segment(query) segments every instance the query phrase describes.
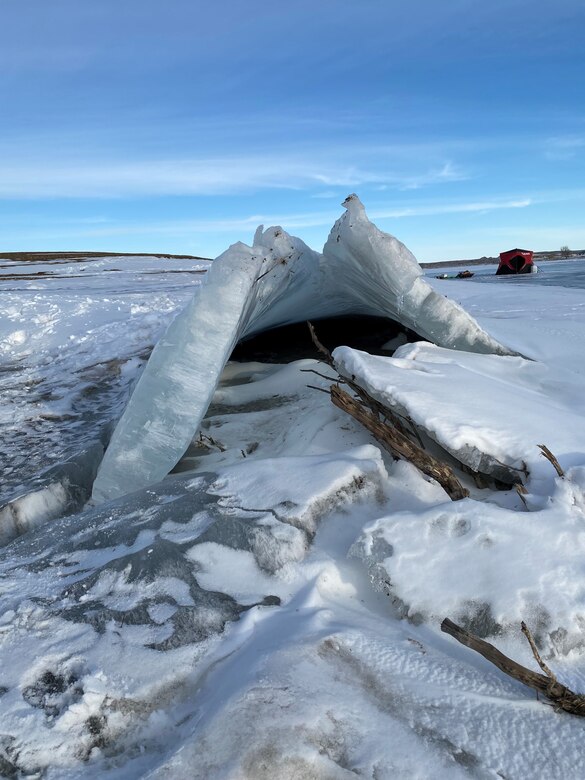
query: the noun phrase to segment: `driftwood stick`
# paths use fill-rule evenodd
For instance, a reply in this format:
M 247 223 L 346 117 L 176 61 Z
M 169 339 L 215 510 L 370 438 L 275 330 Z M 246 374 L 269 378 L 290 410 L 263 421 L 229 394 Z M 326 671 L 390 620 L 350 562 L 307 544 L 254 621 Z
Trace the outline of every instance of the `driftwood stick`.
M 470 633 L 447 618 L 441 623 L 441 630 L 454 638 L 462 644 L 477 652 L 507 675 L 542 694 L 552 702 L 556 708 L 574 715 L 585 716 L 585 695 L 577 694 L 548 675 L 544 675 L 533 671 L 507 657 L 491 644 Z
M 321 354 L 322 354 L 325 362 L 329 365 L 334 368 L 334 362 L 331 354 L 329 350 L 321 343 L 316 334 L 314 327 L 311 322 L 307 321 L 307 323 L 313 343 Z
M 205 445 L 207 441 L 211 445 L 215 447 L 221 452 L 225 452 L 226 448 L 220 443 L 214 440 L 211 436 L 204 434 L 200 431 L 199 438 L 199 442 Z
M 347 384 L 362 400 L 369 408 L 376 412 L 384 419 L 388 419 L 405 435 L 412 435 L 416 437 L 422 448 L 422 440 L 412 421 L 408 418 L 409 427 L 405 428 L 404 422 L 396 412 L 386 407 L 374 398 L 363 388 L 355 381 L 355 376 L 350 378 L 344 375 L 340 375 L 330 352 L 320 341 L 317 336 L 315 329 L 311 322 L 307 321 L 307 323 L 313 344 L 321 354 L 324 362 L 336 371 L 340 378 L 339 383 Z
M 468 496 L 468 492 L 461 484 L 450 468 L 418 447 L 400 431 L 384 422 L 373 412 L 338 386 L 334 384 L 330 389 L 331 399 L 334 405 L 350 415 L 359 422 L 385 447 L 395 456 L 410 461 L 424 473 L 433 478 L 443 487 L 452 500 L 458 500 Z
M 328 395 L 330 395 L 330 391 L 327 389 L 308 384 L 307 387 L 311 389 L 319 391 Z
M 565 476 L 564 472 L 557 459 L 554 455 L 545 444 L 537 445 L 541 451 L 542 455 L 552 464 L 556 471 L 559 477 L 563 478 Z
M 339 376 L 337 377 L 328 376 L 324 374 L 313 369 L 299 369 L 303 373 L 312 373 L 328 381 L 345 384 L 345 380 Z
M 515 489 L 526 510 L 528 510 L 528 505 L 525 496 L 528 492 L 524 485 L 520 483 L 516 483 L 514 486 Z
M 331 386 L 329 390 L 332 402 L 359 422 L 387 449 L 395 456 L 410 461 L 424 473 L 433 478 L 443 487 L 452 500 L 458 500 L 468 496 L 468 492 L 461 484 L 450 467 L 431 456 L 409 438 L 407 434 L 414 435 L 421 444 L 421 438 L 410 420 L 410 431 L 406 430 L 401 418 L 374 398 L 351 377 L 342 376 L 341 381 L 354 391 L 359 399 L 355 399 L 336 384 Z M 337 371 L 332 355 L 326 347 L 319 340 L 312 324 L 307 322 L 313 343 L 322 355 L 325 363 Z
M 536 661 L 545 674 L 549 677 L 552 682 L 557 683 L 557 678 L 543 660 L 540 655 L 528 626 L 522 620 L 521 625 L 522 633 L 525 635 L 530 646 L 534 657 Z

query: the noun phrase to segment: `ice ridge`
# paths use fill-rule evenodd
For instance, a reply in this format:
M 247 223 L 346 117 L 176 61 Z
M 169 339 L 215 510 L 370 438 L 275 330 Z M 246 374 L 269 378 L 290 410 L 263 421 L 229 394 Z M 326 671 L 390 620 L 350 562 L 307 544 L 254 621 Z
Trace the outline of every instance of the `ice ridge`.
M 333 227 L 321 255 L 278 227 L 256 230 L 253 247 L 237 242 L 214 261 L 204 283 L 197 289 L 192 300 L 173 321 L 157 345 L 116 428 L 95 480 L 92 498 L 97 504 L 141 489 L 164 478 L 182 456 L 200 426 L 224 368 L 236 343 L 249 335 L 294 322 L 352 314 L 383 316 L 396 320 L 439 346 L 482 353 L 515 354 L 490 336 L 461 306 L 432 290 L 414 256 L 398 239 L 378 229 L 369 219 L 357 195 L 351 195 L 342 203 L 346 210 Z

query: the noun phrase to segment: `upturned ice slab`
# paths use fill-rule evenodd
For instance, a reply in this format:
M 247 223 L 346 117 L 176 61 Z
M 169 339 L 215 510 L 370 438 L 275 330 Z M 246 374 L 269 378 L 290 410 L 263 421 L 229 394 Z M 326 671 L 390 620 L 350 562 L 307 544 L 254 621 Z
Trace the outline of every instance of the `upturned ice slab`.
M 185 309 L 178 315 L 157 344 L 110 442 L 93 488 L 93 501 L 102 502 L 143 488 L 162 479 L 179 460 L 200 426 L 224 367 L 236 343 L 247 336 L 282 325 L 313 319 L 353 314 L 384 316 L 398 321 L 436 344 L 455 349 L 498 354 L 514 354 L 494 339 L 460 306 L 434 291 L 426 281 L 414 256 L 399 240 L 379 230 L 369 220 L 357 195 L 351 195 L 343 202 L 347 212 L 335 223 L 321 255 L 279 228 L 257 229 L 253 248 L 238 242 L 215 260 L 205 280 Z

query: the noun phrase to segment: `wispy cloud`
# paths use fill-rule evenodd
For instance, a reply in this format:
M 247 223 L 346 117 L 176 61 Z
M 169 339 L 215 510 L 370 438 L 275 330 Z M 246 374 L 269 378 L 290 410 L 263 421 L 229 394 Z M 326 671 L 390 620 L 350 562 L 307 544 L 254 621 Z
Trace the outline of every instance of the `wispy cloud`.
M 545 146 L 545 158 L 551 161 L 561 161 L 572 160 L 577 156 L 579 152 L 585 149 L 585 137 L 571 135 L 573 136 L 561 136 L 548 139 Z
M 372 218 L 377 219 L 393 218 L 395 219 L 409 217 L 429 216 L 445 214 L 468 213 L 484 213 L 504 209 L 519 209 L 531 206 L 533 202 L 529 197 L 522 199 L 479 201 L 463 203 L 441 204 L 433 204 L 416 207 L 395 208 L 375 210 L 371 213 Z
M 404 189 L 420 189 L 428 185 L 460 181 L 465 181 L 471 178 L 468 172 L 451 161 L 447 161 L 440 167 L 431 169 L 425 173 L 414 175 L 406 179 L 404 185 Z
M 391 190 L 418 189 L 429 185 L 447 183 L 468 178 L 467 174 L 452 161 L 438 160 L 431 151 L 407 147 L 370 149 L 365 152 L 361 148 L 318 149 L 235 157 L 195 158 L 90 162 L 83 160 L 66 160 L 57 164 L 5 161 L 0 170 L 0 199 L 33 198 L 107 198 L 182 195 L 222 195 L 270 189 L 317 190 L 316 197 L 326 197 L 321 188 L 355 189 L 368 186 Z
M 343 211 L 340 206 L 337 210 L 290 213 L 258 213 L 247 216 L 221 219 L 192 219 L 140 222 L 114 222 L 110 224 L 78 225 L 69 224 L 59 228 L 40 231 L 43 237 L 52 238 L 64 236 L 79 238 L 94 238 L 138 235 L 143 236 L 190 236 L 198 234 L 236 234 L 244 240 L 251 235 L 258 225 L 280 225 L 289 232 L 318 227 L 331 227 Z M 368 213 L 373 220 L 398 219 L 446 214 L 469 213 L 485 213 L 499 209 L 516 209 L 525 208 L 531 205 L 529 198 L 521 200 L 501 200 L 446 204 L 438 203 L 414 208 L 401 208 L 373 209 Z

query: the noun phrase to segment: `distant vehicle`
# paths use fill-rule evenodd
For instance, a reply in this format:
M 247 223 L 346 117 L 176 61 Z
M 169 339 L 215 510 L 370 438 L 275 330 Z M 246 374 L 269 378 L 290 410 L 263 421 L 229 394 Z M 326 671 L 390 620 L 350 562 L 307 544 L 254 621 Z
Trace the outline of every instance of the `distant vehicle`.
M 450 275 L 445 273 L 441 274 L 436 277 L 438 279 L 462 279 L 469 278 L 473 277 L 474 273 L 469 271 L 470 270 L 466 270 L 458 273 Z
M 524 274 L 536 272 L 536 266 L 533 260 L 533 251 L 516 248 L 514 249 L 500 253 L 500 260 L 496 275 L 517 274 Z

